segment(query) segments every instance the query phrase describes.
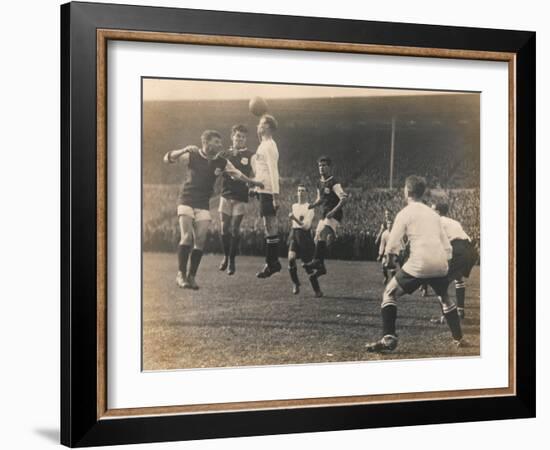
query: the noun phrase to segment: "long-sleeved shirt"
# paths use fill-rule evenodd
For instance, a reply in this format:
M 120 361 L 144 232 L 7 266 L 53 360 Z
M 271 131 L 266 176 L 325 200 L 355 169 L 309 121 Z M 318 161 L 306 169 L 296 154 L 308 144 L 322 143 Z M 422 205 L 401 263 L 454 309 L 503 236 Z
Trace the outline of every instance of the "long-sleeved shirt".
M 296 221 L 292 220 L 292 228 L 307 230 L 310 230 L 314 218 L 315 212 L 313 209 L 308 209 L 309 205 L 308 203 L 301 204 L 299 203 L 294 203 L 292 206 L 292 214 L 304 224 L 301 227 Z
M 443 229 L 439 215 L 432 209 L 420 202 L 411 202 L 396 215 L 386 249 L 387 254 L 398 254 L 402 246 L 402 237 L 407 236 L 410 246 L 410 255 L 403 267 L 404 271 L 417 278 L 433 278 L 446 276 L 448 271 L 448 261 L 452 256 L 452 248 L 446 233 Z
M 450 218 L 445 216 L 441 216 L 441 222 L 444 230 L 450 242 L 456 239 L 465 240 L 471 241 L 470 237 L 466 234 L 459 222 Z
M 279 194 L 279 175 L 278 164 L 279 154 L 277 146 L 274 140 L 270 138 L 262 140 L 252 161 L 256 181 L 260 181 L 265 186 L 261 189 L 259 188 L 255 189 L 258 193 Z

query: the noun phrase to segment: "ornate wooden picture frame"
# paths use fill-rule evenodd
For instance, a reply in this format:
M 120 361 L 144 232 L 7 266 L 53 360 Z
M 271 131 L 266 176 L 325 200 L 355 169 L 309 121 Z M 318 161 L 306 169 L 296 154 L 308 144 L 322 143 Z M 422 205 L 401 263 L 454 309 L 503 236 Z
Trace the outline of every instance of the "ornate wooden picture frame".
M 76 2 L 61 6 L 61 113 L 62 117 L 61 192 L 62 213 L 61 248 L 61 442 L 71 447 L 351 429 L 437 423 L 535 417 L 535 272 L 530 254 L 535 244 L 535 33 L 531 32 L 253 14 L 86 3 Z M 233 402 L 116 409 L 110 408 L 107 401 L 107 318 L 109 312 L 107 306 L 107 203 L 108 66 L 107 44 L 112 41 L 129 41 L 248 48 L 308 51 L 450 59 L 500 61 L 508 64 L 509 82 L 508 179 L 508 243 L 509 265 L 508 386 L 499 388 L 414 393 Z

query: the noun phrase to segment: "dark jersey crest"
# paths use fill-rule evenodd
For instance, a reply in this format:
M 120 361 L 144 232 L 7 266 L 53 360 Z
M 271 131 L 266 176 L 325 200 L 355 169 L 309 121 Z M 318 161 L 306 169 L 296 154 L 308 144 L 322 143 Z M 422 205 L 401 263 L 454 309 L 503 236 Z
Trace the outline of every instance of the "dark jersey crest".
M 189 153 L 189 158 L 188 169 L 186 179 L 180 189 L 179 198 L 179 204 L 187 205 L 193 208 L 209 210 L 209 200 L 212 195 L 214 186 L 217 176 L 221 174 L 225 168 L 227 163 L 226 159 L 220 157 L 210 160 L 202 156 L 199 152 L 195 150 Z
M 325 180 L 321 179 L 318 183 L 318 189 L 320 197 L 322 217 L 325 218 L 328 213 L 329 212 L 336 207 L 340 200 L 337 194 L 334 192 L 333 187 L 338 183 L 333 176 Z M 338 221 L 341 221 L 343 217 L 343 213 L 342 208 L 332 217 Z

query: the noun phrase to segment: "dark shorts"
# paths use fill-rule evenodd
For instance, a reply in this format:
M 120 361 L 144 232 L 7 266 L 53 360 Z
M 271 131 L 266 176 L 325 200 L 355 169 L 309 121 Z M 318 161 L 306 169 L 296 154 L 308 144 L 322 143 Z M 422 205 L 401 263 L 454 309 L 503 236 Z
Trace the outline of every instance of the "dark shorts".
M 315 245 L 312 237 L 310 231 L 299 229 L 291 229 L 288 240 L 289 250 L 295 253 L 297 258 L 301 259 L 304 262 L 308 262 L 312 260 L 314 251 L 314 247 Z
M 449 283 L 449 279 L 447 277 L 429 278 L 416 278 L 406 272 L 401 268 L 394 277 L 399 285 L 407 294 L 411 294 L 424 284 L 430 285 L 438 297 L 446 294 Z
M 451 243 L 453 250 L 452 258 L 449 262 L 448 280 L 455 280 L 464 277 L 468 278 L 473 267 L 477 263 L 478 255 L 474 246 L 467 240 L 454 239 Z
M 260 209 L 260 216 L 265 217 L 276 216 L 276 211 L 273 205 L 273 194 L 259 193 Z

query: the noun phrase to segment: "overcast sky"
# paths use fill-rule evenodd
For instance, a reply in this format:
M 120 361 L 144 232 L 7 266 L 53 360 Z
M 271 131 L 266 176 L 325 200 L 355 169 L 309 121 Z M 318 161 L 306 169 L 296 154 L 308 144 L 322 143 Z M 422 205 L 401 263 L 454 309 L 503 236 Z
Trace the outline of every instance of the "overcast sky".
M 273 84 L 205 81 L 162 79 L 143 79 L 143 97 L 145 101 L 154 101 L 208 100 L 250 99 L 255 96 L 260 96 L 266 99 L 287 98 L 308 98 L 341 97 L 388 96 L 419 95 L 444 95 L 445 92 L 437 91 L 408 90 L 402 89 L 360 88 L 344 87 Z M 456 94 L 458 92 L 446 92 Z

